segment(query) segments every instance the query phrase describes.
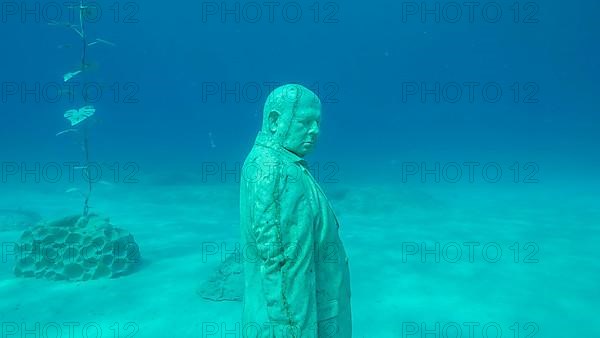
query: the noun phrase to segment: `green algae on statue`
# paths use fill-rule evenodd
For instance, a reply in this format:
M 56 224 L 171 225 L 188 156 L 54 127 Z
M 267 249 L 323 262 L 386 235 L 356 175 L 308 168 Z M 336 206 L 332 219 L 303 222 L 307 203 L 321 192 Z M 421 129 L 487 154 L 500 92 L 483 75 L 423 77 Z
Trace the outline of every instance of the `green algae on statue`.
M 268 97 L 264 107 L 262 128 L 257 135 L 254 145 L 244 163 L 240 191 L 240 223 L 244 254 L 243 259 L 245 279 L 243 312 L 244 329 L 249 337 L 342 337 L 347 338 L 352 336 L 349 265 L 345 250 L 338 233 L 339 223 L 326 196 L 310 173 L 303 157 L 314 149 L 319 132 L 321 113 L 321 104 L 319 98 L 305 87 L 293 83 L 275 89 Z

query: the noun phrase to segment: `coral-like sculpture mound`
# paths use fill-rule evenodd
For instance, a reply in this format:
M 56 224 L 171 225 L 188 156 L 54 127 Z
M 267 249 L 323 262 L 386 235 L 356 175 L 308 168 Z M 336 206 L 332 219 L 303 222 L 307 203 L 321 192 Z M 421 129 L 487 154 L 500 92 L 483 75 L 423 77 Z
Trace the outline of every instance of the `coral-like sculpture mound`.
M 31 277 L 58 280 L 83 281 L 93 279 L 114 278 L 132 273 L 141 262 L 139 248 L 131 234 L 126 230 L 114 227 L 110 223 L 108 219 L 93 214 L 84 217 L 78 216 L 67 217 L 53 222 L 41 223 L 34 227 L 23 232 L 17 247 L 17 262 L 14 272 L 17 277 Z

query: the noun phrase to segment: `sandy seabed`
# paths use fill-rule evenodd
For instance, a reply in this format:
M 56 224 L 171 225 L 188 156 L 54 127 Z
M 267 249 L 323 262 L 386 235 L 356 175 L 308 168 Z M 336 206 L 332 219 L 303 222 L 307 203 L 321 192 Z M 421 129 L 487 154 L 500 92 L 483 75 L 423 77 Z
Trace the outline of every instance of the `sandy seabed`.
M 581 185 L 562 192 L 545 185 L 464 185 L 345 182 L 324 185 L 341 222 L 340 233 L 349 257 L 351 276 L 354 337 L 425 337 L 472 337 L 600 337 L 600 323 L 595 316 L 600 300 L 597 283 L 600 278 L 600 262 L 595 248 L 599 242 L 600 214 L 594 187 Z M 131 231 L 140 247 L 143 264 L 137 273 L 116 279 L 81 282 L 61 282 L 13 277 L 14 258 L 5 248 L 19 238 L 21 230 L 0 231 L 3 253 L 0 268 L 0 313 L 3 337 L 20 337 L 28 332 L 39 337 L 68 337 L 109 337 L 225 337 L 224 331 L 214 331 L 215 327 L 235 332 L 240 324 L 241 302 L 213 302 L 200 298 L 195 291 L 220 263 L 221 256 L 202 254 L 205 243 L 218 243 L 232 249 L 238 241 L 238 190 L 235 184 L 188 184 L 175 179 L 133 184 L 111 184 L 97 186 L 92 199 L 93 211 L 109 217 L 114 225 Z M 53 219 L 79 213 L 82 199 L 76 195 L 64 193 L 65 187 L 24 184 L 2 187 L 8 192 L 0 195 L 1 209 L 22 208 L 37 212 L 45 219 Z

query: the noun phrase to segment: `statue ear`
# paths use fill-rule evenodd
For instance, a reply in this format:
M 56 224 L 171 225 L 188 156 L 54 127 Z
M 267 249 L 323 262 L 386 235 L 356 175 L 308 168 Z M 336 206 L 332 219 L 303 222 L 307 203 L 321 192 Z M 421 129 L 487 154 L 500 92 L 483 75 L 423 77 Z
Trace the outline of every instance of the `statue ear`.
M 274 111 L 269 112 L 269 117 L 268 115 L 269 123 L 269 131 L 272 131 L 270 132 L 275 133 L 277 130 L 278 126 L 278 122 L 281 115 L 278 111 L 272 110 Z

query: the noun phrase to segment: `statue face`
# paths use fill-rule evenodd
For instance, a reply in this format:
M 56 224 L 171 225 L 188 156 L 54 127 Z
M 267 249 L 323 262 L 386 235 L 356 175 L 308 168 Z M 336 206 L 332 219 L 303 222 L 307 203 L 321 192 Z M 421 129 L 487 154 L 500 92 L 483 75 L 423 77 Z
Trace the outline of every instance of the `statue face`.
M 314 149 L 319 132 L 321 113 L 319 105 L 311 104 L 302 104 L 297 110 L 291 122 L 286 136 L 283 142 L 283 147 L 301 157 L 303 157 Z

